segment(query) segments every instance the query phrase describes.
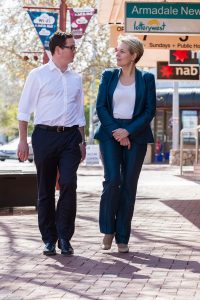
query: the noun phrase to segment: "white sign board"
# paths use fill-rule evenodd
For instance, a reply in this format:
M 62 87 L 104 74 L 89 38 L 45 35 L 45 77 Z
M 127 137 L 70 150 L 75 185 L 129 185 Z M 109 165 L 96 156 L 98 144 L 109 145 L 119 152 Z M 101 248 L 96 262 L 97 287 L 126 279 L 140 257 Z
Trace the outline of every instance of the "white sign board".
M 86 150 L 86 165 L 99 165 L 101 164 L 100 157 L 99 145 L 87 145 Z
M 125 32 L 144 33 L 154 33 L 165 34 L 163 33 L 172 34 L 200 34 L 200 3 L 174 3 L 164 2 L 160 3 L 156 2 L 153 3 L 140 1 L 142 2 L 126 2 L 125 9 Z
M 167 39 L 165 34 L 159 35 L 147 34 L 143 35 L 141 34 L 129 33 L 129 35 L 136 37 L 142 41 L 145 49 L 151 49 L 153 50 L 160 49 L 164 50 L 169 49 L 174 50 L 172 49 L 179 50 L 200 50 L 200 35 L 182 35 L 177 36 L 173 35 L 167 35 Z M 110 29 L 109 46 L 114 48 L 117 47 L 117 41 L 119 36 L 121 35 L 125 35 L 124 27 L 123 25 L 111 24 Z

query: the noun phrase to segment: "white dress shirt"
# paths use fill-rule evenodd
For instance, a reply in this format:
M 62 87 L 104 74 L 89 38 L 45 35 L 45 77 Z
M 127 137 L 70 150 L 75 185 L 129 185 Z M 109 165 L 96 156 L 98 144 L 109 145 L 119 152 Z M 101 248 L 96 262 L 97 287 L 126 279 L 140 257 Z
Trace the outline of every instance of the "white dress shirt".
M 70 127 L 74 125 L 85 126 L 84 105 L 82 82 L 81 76 L 68 68 L 64 73 L 56 66 L 51 59 L 47 64 L 41 66 L 31 71 L 26 81 L 19 104 L 18 115 L 18 120 L 25 121 L 29 121 L 31 113 L 34 112 L 34 124 L 43 124 L 51 126 L 61 126 Z
M 131 119 L 133 115 L 135 104 L 135 99 L 136 95 L 135 90 L 135 81 L 133 84 L 129 85 L 123 85 L 119 80 L 116 88 L 113 95 L 113 114 L 114 118 L 123 119 Z

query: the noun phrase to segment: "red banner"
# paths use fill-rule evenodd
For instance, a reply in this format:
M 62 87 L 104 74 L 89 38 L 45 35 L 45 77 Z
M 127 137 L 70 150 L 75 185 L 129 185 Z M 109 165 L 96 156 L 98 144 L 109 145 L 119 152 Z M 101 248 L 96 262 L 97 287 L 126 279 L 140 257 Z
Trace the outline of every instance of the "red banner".
M 71 31 L 75 39 L 79 39 L 83 36 L 92 16 L 96 13 L 97 13 L 97 10 L 92 8 L 73 8 L 75 9 L 70 9 L 71 28 Z

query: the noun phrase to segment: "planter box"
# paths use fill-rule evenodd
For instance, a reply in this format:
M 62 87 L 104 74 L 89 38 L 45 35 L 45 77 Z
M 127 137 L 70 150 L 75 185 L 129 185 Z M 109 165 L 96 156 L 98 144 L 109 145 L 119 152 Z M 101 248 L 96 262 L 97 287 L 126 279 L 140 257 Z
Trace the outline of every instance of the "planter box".
M 36 174 L 34 173 L 18 173 L 16 174 L 0 173 L 0 208 L 10 207 L 29 206 L 37 206 L 37 181 Z

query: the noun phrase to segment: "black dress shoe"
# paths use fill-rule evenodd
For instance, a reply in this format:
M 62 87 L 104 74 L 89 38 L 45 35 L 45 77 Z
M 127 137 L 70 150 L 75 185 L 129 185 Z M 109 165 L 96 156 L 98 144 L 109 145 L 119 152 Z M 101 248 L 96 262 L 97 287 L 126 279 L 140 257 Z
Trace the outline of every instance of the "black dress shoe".
M 45 248 L 44 246 L 43 254 L 48 256 L 55 255 L 56 255 L 55 243 L 50 242 L 46 242 L 48 243 L 45 243 Z
M 74 251 L 69 241 L 63 240 L 65 239 L 60 239 L 58 242 L 58 248 L 61 249 L 61 254 L 66 255 L 70 255 L 74 254 Z

